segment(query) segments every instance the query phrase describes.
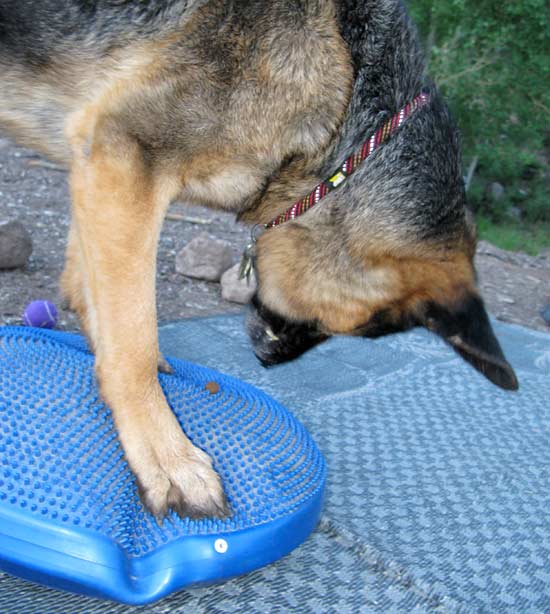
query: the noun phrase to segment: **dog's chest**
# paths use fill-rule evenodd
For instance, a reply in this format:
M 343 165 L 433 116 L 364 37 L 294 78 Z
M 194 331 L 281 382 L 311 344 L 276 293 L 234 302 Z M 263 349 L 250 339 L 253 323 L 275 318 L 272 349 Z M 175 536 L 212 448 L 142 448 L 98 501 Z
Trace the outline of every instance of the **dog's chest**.
M 201 156 L 183 169 L 180 199 L 186 201 L 213 207 L 234 211 L 240 210 L 243 203 L 259 195 L 269 175 L 272 170 L 267 160 L 253 162 L 248 160 L 232 158 L 231 156 L 215 157 Z

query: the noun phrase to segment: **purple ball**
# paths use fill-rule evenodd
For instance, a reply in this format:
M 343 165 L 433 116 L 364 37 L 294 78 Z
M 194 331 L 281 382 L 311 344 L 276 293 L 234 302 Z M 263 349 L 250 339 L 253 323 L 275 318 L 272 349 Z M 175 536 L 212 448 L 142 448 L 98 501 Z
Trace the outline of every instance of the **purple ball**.
M 56 307 L 51 302 L 44 300 L 36 300 L 28 304 L 23 313 L 23 321 L 25 325 L 30 326 L 50 329 L 56 327 L 58 313 Z

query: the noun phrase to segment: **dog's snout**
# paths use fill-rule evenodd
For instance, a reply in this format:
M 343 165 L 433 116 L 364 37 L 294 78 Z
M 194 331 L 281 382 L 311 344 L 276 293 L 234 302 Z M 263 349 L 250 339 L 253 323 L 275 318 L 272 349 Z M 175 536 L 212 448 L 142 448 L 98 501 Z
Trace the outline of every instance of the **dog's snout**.
M 320 331 L 316 323 L 304 322 L 293 322 L 284 318 L 267 308 L 256 295 L 252 301 L 247 317 L 247 330 L 257 357 L 264 366 L 268 367 L 295 359 L 305 352 L 329 337 Z

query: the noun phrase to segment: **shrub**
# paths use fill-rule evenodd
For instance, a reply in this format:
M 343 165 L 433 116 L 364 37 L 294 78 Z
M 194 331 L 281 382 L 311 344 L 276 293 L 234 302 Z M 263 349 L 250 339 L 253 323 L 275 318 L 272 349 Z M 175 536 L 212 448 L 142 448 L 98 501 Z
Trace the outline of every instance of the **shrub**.
M 512 206 L 518 208 L 526 222 L 550 221 L 550 205 L 547 195 L 550 189 L 550 62 L 547 57 L 550 46 L 550 14 L 545 0 L 523 0 L 519 2 L 458 0 L 409 0 L 409 7 L 425 43 L 430 72 L 448 99 L 462 134 L 464 160 L 467 168 L 476 159 L 476 170 L 469 197 L 473 207 L 496 220 L 504 218 Z M 499 181 L 505 188 L 505 198 L 495 203 L 488 195 L 487 185 Z

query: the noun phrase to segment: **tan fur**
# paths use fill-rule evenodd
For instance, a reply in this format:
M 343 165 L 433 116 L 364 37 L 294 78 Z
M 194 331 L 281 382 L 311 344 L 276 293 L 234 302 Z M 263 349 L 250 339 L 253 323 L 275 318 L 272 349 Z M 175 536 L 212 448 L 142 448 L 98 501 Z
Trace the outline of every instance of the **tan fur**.
M 20 142 L 36 148 L 50 157 L 68 165 L 71 160 L 71 151 L 65 135 L 67 118 L 89 104 L 96 103 L 106 96 L 112 96 L 117 89 L 127 95 L 129 87 L 137 91 L 150 74 L 158 68 L 159 52 L 163 45 L 141 43 L 116 51 L 107 58 L 98 58 L 84 50 L 76 55 L 68 54 L 53 60 L 46 70 L 30 73 L 12 65 L 2 65 L 0 58 L 0 68 L 3 72 L 2 81 L 4 85 L 0 90 L 0 121 Z
M 74 148 L 71 178 L 74 224 L 70 247 L 73 265 L 80 263 L 85 303 L 83 318 L 95 346 L 97 372 L 103 396 L 112 409 L 128 462 L 138 477 L 148 506 L 157 515 L 163 516 L 169 505 L 193 496 L 193 507 L 204 512 L 214 509 L 223 510 L 223 493 L 220 481 L 207 456 L 192 445 L 182 432 L 164 398 L 157 377 L 159 354 L 156 329 L 155 286 L 155 270 L 157 243 L 164 212 L 180 185 L 163 174 L 152 176 L 144 166 L 139 146 L 117 130 L 117 126 L 103 121 L 95 108 L 72 119 L 67 135 Z M 76 266 L 66 274 L 76 287 Z M 80 303 L 81 297 L 78 287 L 72 289 L 72 298 Z M 118 241 L 112 241 L 113 231 Z
M 424 303 L 431 300 L 443 305 L 453 305 L 465 291 L 475 292 L 474 272 L 470 258 L 459 250 L 447 254 L 435 245 L 431 249 L 427 246 L 422 257 L 402 251 L 401 256 L 392 254 L 381 242 L 377 245 L 369 242 L 369 250 L 361 252 L 361 258 L 345 249 L 338 249 L 337 243 L 325 241 L 321 224 L 308 226 L 296 221 L 271 230 L 260 237 L 257 248 L 257 266 L 260 283 L 260 299 L 271 309 L 296 321 L 317 321 L 323 331 L 329 334 L 349 334 L 361 328 L 378 310 L 390 308 L 394 313 L 396 322 L 402 314 L 414 311 Z M 322 250 L 316 249 L 319 244 L 324 245 Z

